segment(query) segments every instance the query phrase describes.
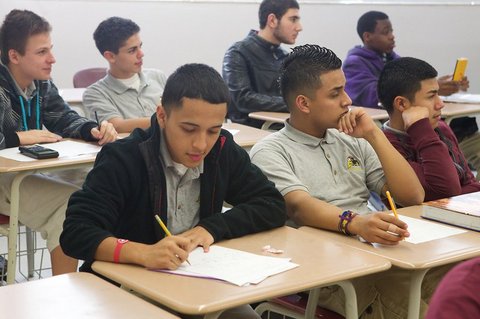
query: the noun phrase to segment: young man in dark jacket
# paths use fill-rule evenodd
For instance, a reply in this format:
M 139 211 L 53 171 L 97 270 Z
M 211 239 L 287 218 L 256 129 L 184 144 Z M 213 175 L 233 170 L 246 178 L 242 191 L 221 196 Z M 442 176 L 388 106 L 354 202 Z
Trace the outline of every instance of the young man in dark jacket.
M 117 133 L 111 124 L 104 122 L 100 127 L 94 122 L 80 116 L 67 105 L 59 95 L 57 89 L 50 79 L 52 67 L 55 62 L 50 35 L 51 27 L 45 19 L 28 10 L 12 10 L 5 18 L 0 28 L 0 149 L 17 146 L 60 141 L 63 137 L 78 138 L 90 141 L 97 141 L 101 145 L 116 140 Z M 40 232 L 47 241 L 47 246 L 51 254 L 53 275 L 76 271 L 77 261 L 65 255 L 58 243 L 68 198 L 78 188 L 71 184 L 39 174 L 25 177 L 20 188 L 20 198 L 19 221 L 31 228 Z M 9 213 L 11 186 L 14 174 L 0 174 L 0 212 Z
M 70 200 L 61 240 L 62 247 L 70 256 L 85 260 L 83 270 L 88 270 L 92 262 L 96 260 L 138 264 L 150 268 L 163 268 L 174 269 L 187 259 L 189 252 L 200 245 L 207 251 L 210 245 L 223 239 L 233 238 L 281 226 L 286 220 L 285 206 L 281 195 L 256 166 L 250 163 L 248 154 L 234 142 L 231 134 L 221 128 L 226 113 L 229 92 L 221 77 L 213 68 L 200 64 L 188 64 L 179 68 L 168 78 L 162 99 L 162 104 L 153 118 L 151 127 L 146 131 L 136 129 L 129 137 L 106 146 L 100 152 L 94 167 L 87 177 L 83 189 L 73 194 Z M 167 237 L 154 218 L 155 214 L 159 215 L 174 236 Z M 224 201 L 234 207 L 222 213 Z
M 265 0 L 260 4 L 259 13 L 260 31 L 251 30 L 246 38 L 232 45 L 225 54 L 223 64 L 223 77 L 227 84 L 232 98 L 228 106 L 228 117 L 234 122 L 257 127 L 262 126 L 262 121 L 248 118 L 248 113 L 260 111 L 288 112 L 288 109 L 282 98 L 278 82 L 281 65 L 288 52 L 279 46 L 283 43 L 288 44 L 294 44 L 299 33 L 302 29 L 299 13 L 299 5 L 296 0 Z

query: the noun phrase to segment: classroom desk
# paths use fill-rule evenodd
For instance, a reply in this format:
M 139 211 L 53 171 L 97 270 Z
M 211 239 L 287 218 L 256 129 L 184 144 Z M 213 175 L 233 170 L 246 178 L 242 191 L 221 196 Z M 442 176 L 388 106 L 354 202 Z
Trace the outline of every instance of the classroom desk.
M 64 100 L 64 101 L 68 103 L 70 107 L 76 111 L 82 116 L 86 116 L 86 110 L 83 104 L 83 93 L 84 93 L 86 89 L 84 88 L 69 88 L 65 89 L 59 89 L 59 94 Z
M 289 113 L 273 112 L 253 112 L 248 114 L 250 118 L 266 121 L 262 126 L 262 130 L 268 130 L 271 125 L 275 123 L 282 123 L 289 118 L 290 114 Z M 367 112 L 372 118 L 374 120 L 378 122 L 388 119 L 388 114 L 385 110 L 381 109 L 368 108 L 364 108 Z M 354 108 L 356 107 L 351 107 Z
M 180 318 L 131 294 L 94 275 L 86 273 L 71 273 L 0 288 L 0 306 L 2 318 L 29 319 L 33 318 L 38 319 L 65 318 L 73 319 L 96 318 L 112 319 L 145 318 L 179 319 Z
M 442 116 L 447 124 L 450 124 L 451 120 L 459 117 L 468 116 L 475 116 L 480 114 L 480 104 L 462 103 L 458 103 L 444 102 L 445 107 L 442 110 Z
M 308 227 L 302 227 L 298 230 L 317 235 L 318 239 L 326 241 L 333 241 L 388 259 L 396 267 L 412 270 L 409 300 L 408 319 L 419 318 L 421 286 L 424 276 L 430 268 L 444 265 L 479 256 L 480 256 L 480 237 L 478 232 L 468 231 L 465 233 L 419 244 L 413 244 L 406 242 L 402 242 L 396 247 L 391 247 L 383 246 L 375 247 L 369 244 L 361 242 L 355 238 L 351 237 L 347 237 L 339 233 L 326 231 Z M 422 206 L 418 205 L 397 210 L 400 215 L 405 215 L 411 217 L 419 218 L 422 211 Z
M 59 158 L 39 160 L 27 162 L 22 162 L 0 157 L 0 174 L 5 173 L 16 173 L 12 183 L 11 192 L 10 219 L 9 228 L 14 232 L 18 232 L 18 218 L 20 198 L 20 185 L 24 178 L 29 175 L 44 172 L 49 172 L 59 170 L 82 168 L 92 166 L 96 157 L 96 153 L 74 157 Z M 7 284 L 13 284 L 15 279 L 16 259 L 10 256 L 16 256 L 17 244 L 17 236 L 16 234 L 9 237 L 8 244 L 8 265 Z
M 263 138 L 271 134 L 271 132 L 240 124 L 236 123 L 223 123 L 222 128 L 229 130 L 238 130 L 238 132 L 233 136 L 236 143 L 246 150 L 248 152 L 254 144 Z
M 291 257 L 293 262 L 301 266 L 268 278 L 257 285 L 252 285 L 241 287 L 215 280 L 188 277 L 150 271 L 136 265 L 118 264 L 97 261 L 93 263 L 93 269 L 97 272 L 175 311 L 186 314 L 205 315 L 205 318 L 217 318 L 223 310 L 276 297 L 312 289 L 317 287 L 339 283 L 344 289 L 347 299 L 346 309 L 348 318 L 358 318 L 355 290 L 348 279 L 382 271 L 390 268 L 391 264 L 386 259 L 375 256 L 329 241 L 324 241 L 319 238 L 292 228 L 286 226 L 276 229 L 220 242 L 221 246 L 262 254 L 262 247 L 268 244 L 277 249 L 283 249 L 284 253 L 279 257 Z M 310 314 L 314 313 L 317 301 L 313 301 L 309 308 Z M 339 259 L 349 267 L 339 267 Z

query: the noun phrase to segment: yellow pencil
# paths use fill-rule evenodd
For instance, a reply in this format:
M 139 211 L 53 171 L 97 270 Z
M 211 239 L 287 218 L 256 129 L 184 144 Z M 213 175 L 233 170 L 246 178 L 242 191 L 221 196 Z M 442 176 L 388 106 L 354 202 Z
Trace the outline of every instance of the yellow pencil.
M 170 232 L 159 216 L 156 213 L 155 218 L 161 227 L 164 231 L 167 236 L 172 236 Z M 188 260 L 187 258 L 186 262 L 190 265 L 191 265 L 189 261 Z
M 395 204 L 393 200 L 389 191 L 386 191 L 387 198 L 388 200 L 395 217 L 398 218 L 398 214 L 397 213 Z

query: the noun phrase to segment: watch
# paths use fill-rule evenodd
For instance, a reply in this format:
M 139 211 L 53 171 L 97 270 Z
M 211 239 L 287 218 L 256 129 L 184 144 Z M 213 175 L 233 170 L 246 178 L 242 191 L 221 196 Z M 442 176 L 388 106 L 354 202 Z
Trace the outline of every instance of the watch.
M 117 241 L 116 248 L 115 246 L 113 258 L 114 263 L 119 263 L 120 253 L 123 246 L 125 244 L 130 241 L 126 239 L 124 239 L 118 238 Z

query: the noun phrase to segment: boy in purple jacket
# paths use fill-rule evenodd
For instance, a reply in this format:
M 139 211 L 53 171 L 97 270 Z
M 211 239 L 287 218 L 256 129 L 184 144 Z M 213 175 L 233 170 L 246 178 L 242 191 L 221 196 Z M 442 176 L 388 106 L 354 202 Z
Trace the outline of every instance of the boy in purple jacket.
M 451 128 L 441 120 L 441 111 L 444 105 L 439 96 L 439 85 L 436 78 L 437 72 L 429 63 L 414 58 L 404 57 L 387 63 L 380 75 L 378 83 L 378 94 L 380 101 L 389 114 L 389 120 L 384 125 L 384 131 L 387 137 L 393 145 L 407 160 L 415 171 L 425 191 L 425 200 L 433 200 L 471 192 L 480 191 L 480 183 L 476 181 L 459 146 L 456 138 Z

